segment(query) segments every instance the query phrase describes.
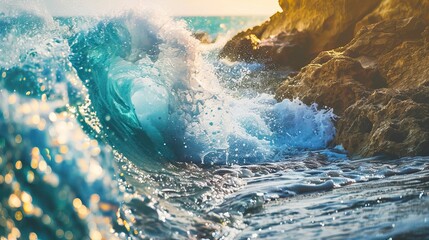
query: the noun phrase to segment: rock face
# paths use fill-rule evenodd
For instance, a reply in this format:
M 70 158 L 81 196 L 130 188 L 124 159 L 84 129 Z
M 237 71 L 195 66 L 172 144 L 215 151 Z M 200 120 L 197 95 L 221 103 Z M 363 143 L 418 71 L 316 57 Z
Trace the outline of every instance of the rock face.
M 334 108 L 336 114 L 341 115 L 345 109 L 378 88 L 388 87 L 397 89 L 411 87 L 410 83 L 420 85 L 429 80 L 429 60 L 426 56 L 428 52 L 424 45 L 425 24 L 420 20 L 413 18 L 408 19 L 387 21 L 364 27 L 350 43 L 334 50 L 323 52 L 299 72 L 296 76 L 285 81 L 276 92 L 279 99 L 299 97 L 306 102 L 314 102 Z
M 284 11 L 274 14 L 267 22 L 248 30 L 240 33 L 228 42 L 220 53 L 220 57 L 227 58 L 233 61 L 261 62 L 275 66 L 291 66 L 297 69 L 307 64 L 322 51 L 330 50 L 344 45 L 349 42 L 362 27 L 385 20 L 402 19 L 409 17 L 416 17 L 429 21 L 429 1 L 423 0 L 279 0 L 280 5 Z M 282 35 L 288 38 L 278 41 Z
M 310 38 L 307 32 L 301 32 L 294 30 L 291 32 L 282 32 L 274 37 L 267 39 L 261 41 L 256 35 L 252 34 L 248 35 L 236 42 L 229 42 L 224 48 L 221 53 L 221 56 L 226 57 L 234 61 L 243 61 L 250 62 L 257 61 L 268 65 L 289 66 L 287 67 L 299 68 L 309 62 L 311 59 L 309 52 L 308 52 L 311 45 Z M 281 61 L 282 65 L 279 64 Z
M 382 89 L 374 91 L 371 95 L 364 99 L 360 100 L 348 108 L 342 116 L 338 123 L 336 141 L 343 144 L 347 150 L 355 156 L 371 156 L 381 154 L 391 155 L 396 157 L 407 156 L 418 156 L 429 155 L 429 86 L 420 86 L 401 91 L 390 89 Z
M 262 62 L 281 66 L 286 65 L 290 66 L 291 62 L 297 61 L 294 67 L 299 68 L 306 64 L 316 55 L 321 51 L 331 49 L 342 45 L 348 42 L 353 36 L 354 30 L 356 23 L 377 7 L 381 0 L 284 0 L 280 2 L 283 12 L 273 15 L 270 20 L 259 26 L 241 33 L 228 42 L 221 53 L 221 57 L 226 57 L 232 60 L 249 61 L 262 61 Z M 290 49 L 301 49 L 293 54 L 289 51 L 282 51 L 283 48 Z M 279 44 L 278 38 L 282 35 L 287 36 L 286 40 Z
M 429 141 L 429 25 L 420 19 L 408 18 L 409 19 L 385 21 L 364 27 L 349 44 L 334 50 L 323 52 L 307 66 L 302 69 L 297 75 L 287 80 L 277 89 L 277 95 L 279 99 L 300 97 L 305 103 L 317 102 L 322 105 L 334 108 L 334 112 L 340 116 L 337 126 L 336 144 L 342 144 L 353 156 L 371 156 L 382 153 L 389 155 L 400 156 L 429 155 Z
M 371 90 L 386 86 L 385 80 L 379 74 L 378 70 L 370 67 L 364 68 L 358 60 L 344 55 L 334 51 L 324 52 L 317 57 L 312 63 L 307 66 L 296 76 L 287 80 L 280 86 L 276 92 L 278 99 L 287 99 L 299 98 L 306 103 L 311 103 L 316 102 L 320 105 L 330 107 L 334 109 L 335 114 L 341 115 L 345 109 L 363 97 L 367 96 Z
M 280 0 L 280 4 L 284 12 L 275 14 L 269 22 L 239 34 L 226 45 L 221 55 L 233 60 L 256 61 L 277 65 L 286 65 L 302 69 L 295 75 L 287 78 L 276 91 L 276 97 L 280 100 L 287 98 L 299 98 L 308 104 L 315 102 L 322 106 L 332 107 L 339 118 L 336 123 L 337 135 L 333 144 L 342 144 L 351 156 L 362 157 L 384 154 L 400 157 L 405 156 L 429 155 L 429 0 L 373 0 L 369 1 L 351 0 Z
M 403 19 L 411 17 L 418 18 L 425 22 L 429 22 L 429 1 L 425 0 L 382 0 L 384 1 L 379 1 L 380 3 L 374 11 L 367 15 L 361 20 L 356 24 L 355 31 L 359 30 L 364 26 L 377 23 L 377 22 L 393 20 L 394 19 Z

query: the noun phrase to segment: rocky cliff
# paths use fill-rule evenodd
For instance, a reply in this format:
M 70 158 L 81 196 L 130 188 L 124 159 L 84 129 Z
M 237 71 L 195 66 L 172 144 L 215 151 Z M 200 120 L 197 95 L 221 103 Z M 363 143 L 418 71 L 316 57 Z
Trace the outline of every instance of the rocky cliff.
M 283 0 L 279 2 L 284 12 L 274 14 L 266 23 L 241 33 L 228 42 L 221 53 L 221 56 L 230 58 L 231 60 L 254 61 L 254 60 L 276 65 L 292 65 L 297 68 L 306 64 L 313 57 L 321 51 L 334 48 L 346 43 L 353 37 L 354 30 L 356 23 L 362 19 L 374 10 L 381 1 L 378 0 Z
M 409 17 L 416 17 L 429 21 L 429 1 L 423 0 L 279 0 L 280 5 L 284 11 L 275 14 L 266 22 L 261 25 L 240 33 L 227 43 L 221 52 L 220 56 L 235 61 L 257 61 L 276 66 L 291 66 L 298 69 L 305 65 L 322 51 L 329 50 L 343 45 L 349 42 L 362 27 L 385 20 L 402 19 Z
M 339 117 L 337 124 L 337 135 L 334 144 L 341 144 L 354 156 L 371 156 L 379 154 L 402 156 L 429 155 L 429 0 L 279 0 L 284 12 L 275 14 L 268 22 L 239 34 L 226 44 L 220 56 L 233 60 L 248 61 L 258 61 L 275 66 L 290 66 L 300 71 L 294 76 L 288 77 L 275 92 L 279 100 L 286 98 L 299 98 L 308 104 L 316 102 L 323 106 L 331 107 Z

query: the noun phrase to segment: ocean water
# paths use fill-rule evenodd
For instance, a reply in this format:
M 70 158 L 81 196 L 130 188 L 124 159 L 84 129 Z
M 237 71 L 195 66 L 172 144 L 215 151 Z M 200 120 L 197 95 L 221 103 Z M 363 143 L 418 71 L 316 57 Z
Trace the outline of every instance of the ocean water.
M 216 57 L 227 36 L 264 19 L 257 17 L 203 17 L 171 18 L 157 12 L 141 9 L 99 17 L 53 17 L 42 8 L 28 4 L 4 3 L 0 7 L 0 239 L 305 239 L 429 239 L 429 157 L 390 159 L 382 157 L 349 160 L 342 146 L 329 146 L 335 135 L 334 122 L 336 118 L 331 109 L 305 105 L 298 98 L 277 102 L 270 93 L 269 87 L 253 90 L 250 75 L 265 70 L 261 64 L 232 63 Z M 204 31 L 219 39 L 214 45 L 203 45 L 192 37 L 192 31 Z
M 234 34 L 246 29 L 262 23 L 268 20 L 268 16 L 209 16 L 205 17 L 197 16 L 187 16 L 183 17 L 177 17 L 173 20 L 182 20 L 186 22 L 188 30 L 195 32 L 205 32 L 209 34 L 212 38 L 223 37 L 232 37 Z

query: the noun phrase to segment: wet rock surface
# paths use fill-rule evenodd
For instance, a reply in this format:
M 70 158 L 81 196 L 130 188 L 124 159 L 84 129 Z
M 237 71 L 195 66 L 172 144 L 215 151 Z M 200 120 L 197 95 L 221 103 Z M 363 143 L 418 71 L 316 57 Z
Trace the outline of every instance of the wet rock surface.
M 424 35 L 426 35 L 425 26 L 419 19 L 410 18 L 404 20 L 386 21 L 363 28 L 351 42 L 345 46 L 329 51 L 323 52 L 295 76 L 287 79 L 277 90 L 277 95 L 279 99 L 299 97 L 308 103 L 316 102 L 322 105 L 334 108 L 336 114 L 341 115 L 345 109 L 369 94 L 376 89 L 387 88 L 404 89 L 425 84 L 429 78 L 429 72 L 427 67 L 429 63 Z
M 418 156 L 429 155 L 429 85 L 400 91 L 389 89 L 383 89 L 374 91 L 368 98 L 360 100 L 348 108 L 339 120 L 337 125 L 338 130 L 338 134 L 336 138 L 336 143 L 342 143 L 345 148 L 355 156 L 369 156 L 381 154 L 396 156 Z
M 287 77 L 276 91 L 277 100 L 299 98 L 307 104 L 317 102 L 322 107 L 333 108 L 338 117 L 337 124 L 337 136 L 333 144 L 342 144 L 349 152 L 351 156 L 372 156 L 382 154 L 398 157 L 407 156 L 429 155 L 429 0 L 404 1 L 392 0 L 370 1 L 320 1 L 312 0 L 292 1 L 284 0 L 279 2 L 284 11 L 273 16 L 268 22 L 240 34 L 233 38 L 224 48 L 221 56 L 234 60 L 247 61 L 257 61 L 279 66 L 286 65 L 300 70 L 292 76 Z
M 295 30 L 291 32 L 282 32 L 276 36 L 268 39 L 261 40 L 254 34 L 249 35 L 234 43 L 228 43 L 221 53 L 221 56 L 229 58 L 231 60 L 236 61 L 255 62 L 253 61 L 261 62 L 267 65 L 276 67 L 281 66 L 286 66 L 298 69 L 309 62 L 311 59 L 312 54 L 309 50 L 311 45 L 311 40 L 310 35 L 306 32 L 300 32 Z
M 285 81 L 277 91 L 277 98 L 300 98 L 308 104 L 316 102 L 324 106 L 332 107 L 339 118 L 337 125 L 337 136 L 334 144 L 342 144 L 354 156 L 371 156 L 379 154 L 402 156 L 429 155 L 429 143 L 429 90 L 429 51 L 427 37 L 429 29 L 421 19 L 409 18 L 402 20 L 385 21 L 363 28 L 351 42 L 345 46 L 331 51 L 323 52 L 299 73 Z
M 342 45 L 346 43 L 353 37 L 354 27 L 356 23 L 375 8 L 380 1 L 378 0 L 362 0 L 358 1 L 352 0 L 330 0 L 326 1 L 314 0 L 297 1 L 293 0 L 285 0 L 280 2 L 283 12 L 273 15 L 270 20 L 260 25 L 239 34 L 226 44 L 220 56 L 233 60 L 248 61 L 257 61 L 268 62 L 273 65 L 282 66 L 292 66 L 298 69 L 306 64 L 320 52 L 324 50 L 328 50 Z M 267 52 L 272 54 L 267 56 Z
M 292 66 L 298 69 L 306 65 L 321 52 L 343 46 L 352 40 L 362 27 L 381 22 L 412 17 L 419 18 L 429 23 L 429 0 L 423 0 L 328 0 L 324 1 L 318 0 L 280 0 L 279 3 L 283 11 L 275 14 L 266 22 L 238 34 L 227 43 L 219 55 L 234 61 L 243 61 L 250 62 L 254 61 L 267 62 L 275 66 Z M 295 59 L 293 65 L 289 59 Z M 282 49 L 290 49 L 283 53 Z

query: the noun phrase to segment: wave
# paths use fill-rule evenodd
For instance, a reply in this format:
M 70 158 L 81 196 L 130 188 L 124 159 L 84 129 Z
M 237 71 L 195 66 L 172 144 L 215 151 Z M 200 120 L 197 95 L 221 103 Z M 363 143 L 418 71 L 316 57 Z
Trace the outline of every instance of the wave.
M 115 135 L 110 138 L 114 145 L 128 145 L 130 152 L 145 152 L 144 156 L 152 161 L 190 161 L 198 163 L 250 163 L 284 158 L 286 154 L 298 151 L 324 148 L 333 137 L 335 132 L 332 122 L 334 116 L 331 110 L 318 110 L 317 105 L 307 106 L 298 100 L 286 100 L 278 104 L 271 95 L 262 95 L 252 98 L 237 98 L 221 85 L 215 73 L 216 69 L 199 51 L 199 45 L 183 27 L 177 27 L 174 21 L 168 19 L 163 21 L 134 13 L 130 13 L 123 16 L 103 21 L 91 30 L 78 33 L 69 39 L 71 50 L 70 61 L 87 88 L 93 106 L 103 126 L 110 126 L 107 135 Z
M 261 95 L 254 97 L 237 97 L 220 83 L 215 66 L 204 55 L 198 43 L 183 26 L 168 18 L 157 18 L 150 13 L 127 13 L 120 16 L 101 20 L 92 27 L 83 27 L 48 23 L 42 18 L 24 12 L 22 16 L 13 18 L 3 17 L 4 35 L 10 40 L 2 43 L 2 49 L 10 49 L 3 56 L 2 67 L 7 76 L 2 80 L 8 90 L 38 96 L 54 94 L 52 87 L 56 81 L 67 81 L 69 86 L 68 93 L 71 105 L 77 105 L 87 98 L 91 102 L 83 119 L 96 116 L 102 136 L 132 159 L 139 159 L 147 166 L 167 161 L 190 161 L 198 163 L 246 163 L 281 160 L 287 155 L 298 151 L 324 148 L 336 133 L 332 123 L 333 111 L 317 109 L 317 105 L 307 106 L 296 100 L 277 103 L 271 95 Z M 85 88 L 72 86 L 76 78 L 80 79 Z M 87 90 L 87 97 L 81 94 Z M 18 48 L 10 48 L 15 43 Z
M 335 134 L 332 110 L 320 109 L 316 105 L 308 106 L 297 100 L 286 100 L 279 103 L 269 94 L 241 94 L 229 88 L 225 81 L 235 81 L 239 73 L 231 74 L 226 65 L 219 65 L 219 60 L 200 45 L 186 28 L 185 23 L 162 17 L 152 12 L 127 12 L 114 17 L 92 18 L 53 18 L 42 11 L 31 11 L 30 5 L 11 11 L 2 10 L 0 16 L 0 76 L 0 129 L 0 145 L 7 142 L 5 152 L 0 151 L 0 164 L 23 165 L 24 173 L 35 172 L 37 186 L 27 186 L 27 178 L 20 175 L 12 181 L 27 188 L 34 200 L 43 211 L 49 207 L 40 204 L 49 197 L 34 191 L 49 192 L 60 200 L 46 214 L 52 219 L 62 218 L 60 213 L 65 210 L 72 219 L 55 221 L 42 228 L 46 238 L 59 237 L 51 230 L 62 226 L 64 233 L 74 233 L 77 238 L 92 234 L 96 230 L 107 236 L 111 227 L 120 232 L 129 225 L 112 223 L 107 226 L 102 224 L 104 217 L 118 214 L 125 219 L 140 218 L 139 222 L 133 224 L 152 236 L 146 224 L 157 222 L 159 229 L 174 226 L 179 222 L 188 227 L 196 221 L 181 210 L 176 210 L 181 217 L 165 219 L 161 208 L 176 209 L 174 200 L 166 201 L 142 187 L 161 189 L 148 173 L 164 177 L 163 183 L 173 186 L 178 182 L 187 186 L 184 194 L 182 186 L 160 193 L 165 198 L 175 192 L 180 193 L 178 203 L 187 202 L 196 209 L 201 209 L 195 203 L 212 195 L 211 188 L 202 186 L 216 180 L 207 177 L 210 172 L 180 167 L 182 163 L 194 163 L 201 165 L 248 164 L 265 162 L 283 161 L 289 156 L 309 150 L 324 149 Z M 129 176 L 119 175 L 120 191 L 129 202 L 120 204 L 122 197 L 116 188 L 115 167 L 128 171 Z M 238 187 L 231 185 L 228 190 L 220 181 L 217 199 Z M 33 158 L 21 154 L 39 151 L 37 164 L 43 166 L 34 168 Z M 176 174 L 183 171 L 197 179 L 190 181 Z M 243 64 L 237 67 L 245 70 L 255 66 Z M 131 209 L 143 212 L 130 216 Z M 13 192 L 9 189 L 0 195 L 7 196 Z M 206 203 L 207 210 L 216 204 Z M 187 235 L 183 232 L 186 227 L 180 227 L 182 236 Z M 17 145 L 17 139 L 21 139 L 23 146 Z M 21 232 L 25 236 L 31 232 Z
M 326 149 L 335 134 L 333 113 L 314 104 L 309 106 L 296 99 L 278 102 L 269 94 L 260 94 L 244 86 L 250 73 L 264 67 L 258 64 L 229 63 L 216 58 L 220 42 L 209 47 L 200 45 L 191 35 L 184 24 L 150 11 L 136 10 L 114 16 L 54 18 L 42 10 L 34 10 L 30 4 L 16 4 L 8 0 L 0 8 L 0 121 L 0 200 L 0 223 L 7 223 L 7 227 L 0 229 L 0 236 L 27 238 L 37 232 L 37 238 L 115 239 L 140 238 L 170 239 L 282 237 L 302 230 L 302 236 L 317 237 L 350 234 L 378 236 L 376 232 L 389 233 L 385 223 L 402 218 L 405 211 L 415 223 L 425 213 L 420 211 L 428 196 L 421 191 L 427 189 L 427 158 L 408 158 L 389 162 L 375 158 L 347 162 L 342 148 Z M 375 227 L 356 232 L 352 226 L 362 223 L 353 215 L 337 223 L 332 221 L 350 214 L 361 214 L 362 206 Z M 395 230 L 397 235 L 426 226 L 426 215 L 423 221 L 415 226 L 406 221 L 403 229 Z M 403 193 L 404 181 L 416 189 Z M 321 229 L 319 223 L 328 224 Z

